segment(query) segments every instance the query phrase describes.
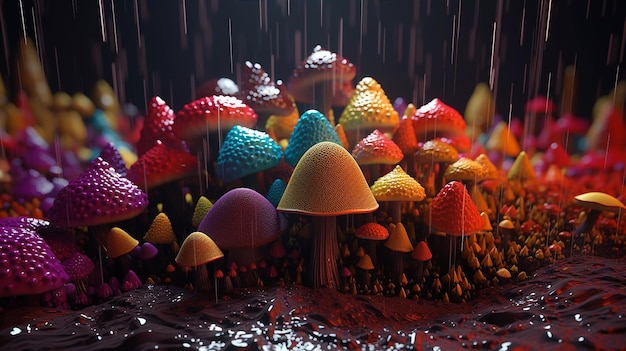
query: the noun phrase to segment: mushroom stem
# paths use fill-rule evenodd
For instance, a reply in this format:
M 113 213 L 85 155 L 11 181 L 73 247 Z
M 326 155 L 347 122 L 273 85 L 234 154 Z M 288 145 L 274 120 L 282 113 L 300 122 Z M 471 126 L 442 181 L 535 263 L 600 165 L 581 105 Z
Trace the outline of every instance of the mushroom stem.
M 439 163 L 438 166 L 438 170 L 435 179 L 435 193 L 438 193 L 443 187 L 444 183 L 445 175 L 448 165 L 447 163 Z
M 401 222 L 402 205 L 402 201 L 391 201 L 389 205 L 390 210 L 392 219 L 392 223 L 396 224 Z
M 600 213 L 600 211 L 593 209 L 591 209 L 591 210 L 587 215 L 583 221 L 575 230 L 572 237 L 573 239 L 582 234 L 591 230 L 591 229 L 594 225 L 599 217 Z
M 314 288 L 326 287 L 336 289 L 340 288 L 340 281 L 337 260 L 339 251 L 336 236 L 336 216 L 314 216 L 312 222 L 313 231 L 315 234 L 313 253 L 311 256 L 313 270 L 311 270 L 313 275 L 312 280 L 312 284 Z
M 392 281 L 396 283 L 400 282 L 404 271 L 404 252 L 390 251 L 391 259 L 391 273 Z
M 207 291 L 205 292 L 211 291 L 211 285 L 209 280 L 208 273 L 206 266 L 206 264 L 202 264 L 196 267 L 196 291 Z

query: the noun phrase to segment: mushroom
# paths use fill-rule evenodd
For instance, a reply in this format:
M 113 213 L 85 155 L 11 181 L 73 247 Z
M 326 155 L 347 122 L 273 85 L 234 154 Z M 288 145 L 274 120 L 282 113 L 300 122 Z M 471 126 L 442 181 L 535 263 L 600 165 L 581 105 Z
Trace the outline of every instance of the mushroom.
M 200 224 L 206 215 L 210 210 L 212 208 L 213 204 L 208 198 L 204 196 L 200 196 L 196 203 L 192 217 L 192 224 L 193 228 L 197 228 Z
M 365 251 L 369 256 L 374 265 L 378 264 L 377 263 L 377 242 L 387 240 L 390 234 L 388 230 L 383 226 L 375 222 L 368 222 L 357 227 L 355 231 L 355 237 L 359 239 L 361 243 L 365 246 Z
M 424 188 L 414 179 L 409 176 L 398 164 L 392 171 L 377 179 L 371 187 L 372 193 L 378 202 L 385 201 L 390 202 L 392 222 L 395 224 L 401 222 L 401 207 L 403 202 L 407 202 L 422 201 L 426 196 Z
M 392 141 L 397 144 L 404 154 L 403 165 L 409 175 L 415 177 L 415 167 L 414 163 L 415 159 L 414 155 L 418 151 L 419 147 L 413 126 L 410 116 L 414 114 L 416 108 L 411 104 L 408 105 L 404 114 L 404 115 L 400 120 L 398 127 L 393 135 Z
M 490 158 L 496 166 L 501 165 L 505 157 L 517 157 L 521 150 L 520 145 L 506 122 L 500 120 L 496 125 L 491 132 L 485 146 L 489 154 Z
M 225 77 L 210 79 L 202 84 L 196 88 L 195 98 L 198 99 L 205 97 L 216 95 L 220 95 L 233 96 L 238 94 L 239 88 L 235 82 L 232 79 Z
M 323 114 L 316 110 L 311 109 L 306 111 L 302 114 L 291 135 L 287 146 L 284 153 L 285 162 L 294 168 L 302 156 L 310 147 L 320 142 L 327 141 L 336 143 L 341 145 L 338 135 Z
M 369 291 L 371 284 L 370 275 L 369 271 L 376 269 L 369 254 L 365 253 L 367 254 L 362 255 L 359 259 L 355 265 L 358 269 L 357 282 L 362 286 L 365 291 Z
M 108 141 L 101 150 L 99 155 L 103 160 L 107 162 L 114 168 L 116 172 L 122 176 L 126 177 L 128 170 L 127 166 L 125 162 L 114 143 Z
M 424 143 L 415 155 L 415 158 L 422 170 L 420 174 L 421 179 L 427 180 L 419 182 L 426 185 L 426 190 L 433 195 L 440 191 L 441 187 L 443 187 L 446 170 L 449 164 L 451 164 L 457 161 L 459 157 L 457 150 L 449 144 L 444 142 L 439 139 L 432 139 Z M 437 168 L 437 173 L 435 177 L 434 184 L 429 181 L 431 178 L 431 173 L 434 173 L 436 164 Z
M 193 232 L 186 237 L 181 246 L 180 250 L 175 258 L 175 262 L 181 266 L 186 267 L 197 267 L 196 276 L 197 280 L 196 285 L 199 290 L 209 290 L 208 275 L 206 267 L 206 263 L 214 261 L 223 257 L 224 255 L 220 249 L 212 239 L 202 232 Z M 217 276 L 215 285 L 216 295 L 216 305 L 217 303 Z
M 514 162 L 509 170 L 507 174 L 507 178 L 515 193 L 519 195 L 525 194 L 525 189 L 528 185 L 528 182 L 535 179 L 535 173 L 529 158 L 525 151 L 521 151 L 516 158 Z
M 171 222 L 168 216 L 165 213 L 161 212 L 156 215 L 151 224 L 149 228 L 142 239 L 152 244 L 171 245 L 174 254 L 177 254 L 179 250 L 177 239 Z
M 337 267 L 338 249 L 336 234 L 336 217 L 340 215 L 370 213 L 376 210 L 378 206 L 357 163 L 347 150 L 337 143 L 329 142 L 321 142 L 311 147 L 302 157 L 296 166 L 283 195 L 277 207 L 278 211 L 312 216 L 312 232 L 316 235 L 310 271 L 313 275 L 312 284 L 315 288 L 324 286 L 335 289 L 340 288 L 339 272 Z
M 423 276 L 423 267 L 424 263 L 432 258 L 432 253 L 429 248 L 427 242 L 421 239 L 415 246 L 412 252 L 411 251 L 411 256 L 414 260 L 418 262 L 416 282 L 418 284 L 420 284 Z
M 376 128 L 383 133 L 393 134 L 398 127 L 399 121 L 398 113 L 394 108 L 386 94 L 380 85 L 374 78 L 368 77 L 364 77 L 357 85 L 353 96 L 348 104 L 343 111 L 338 121 L 343 127 L 347 135 L 351 145 L 362 138 L 362 136 L 370 133 Z
M 228 133 L 219 153 L 217 161 L 217 175 L 225 182 L 232 182 L 236 180 L 241 179 L 244 185 L 254 189 L 259 189 L 257 178 L 258 172 L 274 167 L 280 163 L 283 153 L 282 149 L 267 133 L 242 126 L 236 125 Z
M 411 118 L 413 122 L 414 129 L 418 140 L 423 142 L 438 137 L 446 137 L 451 138 L 464 133 L 466 128 L 466 122 L 458 111 L 442 102 L 439 98 L 435 98 L 428 103 L 420 107 Z
M 241 76 L 242 80 L 241 88 L 238 94 L 241 98 L 248 105 L 257 113 L 258 119 L 257 124 L 260 128 L 264 128 L 270 115 L 283 116 L 289 115 L 294 109 L 294 104 L 289 96 L 285 87 L 280 81 L 275 84 L 259 63 L 253 63 L 246 61 L 242 68 Z
M 390 237 L 385 241 L 384 246 L 390 250 L 391 258 L 390 263 L 390 273 L 393 281 L 397 283 L 401 280 L 404 273 L 404 256 L 405 254 L 413 251 L 413 247 L 408 236 L 406 229 L 403 224 L 400 222 L 396 224 L 390 224 Z
M 552 119 L 551 115 L 554 110 L 554 105 L 552 101 L 541 95 L 538 95 L 526 103 L 525 110 L 526 115 L 525 118 L 525 131 L 524 135 L 528 137 L 538 137 L 546 127 L 546 124 L 550 123 Z
M 174 133 L 173 128 L 176 115 L 174 112 L 162 98 L 158 96 L 154 96 L 148 105 L 147 111 L 136 147 L 137 153 L 139 157 L 151 149 L 154 145 L 155 140 L 159 140 L 170 147 L 181 148 L 186 151 L 186 144 L 178 137 Z
M 63 286 L 69 279 L 61 263 L 55 256 L 49 246 L 36 232 L 37 228 L 47 225 L 48 222 L 27 217 L 9 218 L 0 220 L 0 272 L 0 297 L 27 295 L 33 295 L 56 289 Z
M 466 105 L 464 116 L 467 123 L 466 135 L 469 137 L 472 143 L 476 142 L 481 134 L 485 133 L 491 125 L 493 121 L 495 113 L 495 100 L 488 84 L 481 82 L 476 85 L 476 86 Z
M 112 227 L 104 238 L 101 243 L 106 253 L 109 258 L 117 258 L 129 253 L 138 246 L 139 242 L 123 229 L 118 227 Z
M 292 133 L 300 118 L 300 114 L 298 109 L 294 101 L 294 107 L 291 112 L 287 115 L 281 116 L 274 115 L 270 115 L 267 120 L 264 127 L 268 134 L 273 137 L 275 141 L 276 141 L 283 146 L 281 143 L 285 143 L 290 137 Z
M 324 49 L 318 44 L 307 58 L 307 59 L 295 68 L 287 83 L 288 90 L 294 97 L 297 102 L 308 104 L 313 104 L 316 109 L 327 115 L 331 109 L 333 97 L 333 90 L 340 92 L 346 83 L 350 83 L 356 74 L 356 67 L 345 58 L 337 54 Z
M 372 184 L 375 180 L 379 178 L 379 169 L 381 165 L 394 165 L 400 162 L 404 157 L 402 152 L 398 146 L 390 139 L 377 129 L 376 129 L 357 143 L 352 151 L 352 155 L 360 166 L 369 166 L 369 184 Z
M 283 215 L 278 213 L 273 205 L 264 197 L 254 190 L 247 188 L 235 188 L 222 195 L 213 205 L 211 209 L 199 225 L 197 230 L 206 234 L 223 250 L 227 251 L 229 263 L 235 262 L 239 265 L 247 265 L 252 262 L 265 258 L 261 249 L 265 245 L 275 241 L 282 234 L 286 227 L 286 221 Z
M 586 193 L 580 194 L 574 197 L 573 204 L 590 210 L 589 211 L 582 223 L 577 227 L 573 233 L 573 240 L 577 237 L 584 233 L 589 232 L 596 222 L 602 212 L 622 212 L 626 210 L 626 206 L 618 199 L 608 194 L 600 192 L 588 192 Z
M 266 197 L 272 205 L 277 206 L 286 188 L 287 184 L 283 179 L 277 178 L 272 183 L 269 188 L 267 192 Z

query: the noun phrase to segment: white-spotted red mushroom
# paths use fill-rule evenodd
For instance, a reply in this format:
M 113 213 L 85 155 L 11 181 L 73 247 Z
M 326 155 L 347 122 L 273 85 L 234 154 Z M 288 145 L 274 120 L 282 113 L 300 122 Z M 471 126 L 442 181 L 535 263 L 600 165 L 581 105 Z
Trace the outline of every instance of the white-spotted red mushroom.
M 276 209 L 283 212 L 312 216 L 313 233 L 316 234 L 310 271 L 313 275 L 312 284 L 315 288 L 324 286 L 336 289 L 340 288 L 340 282 L 337 261 L 339 255 L 336 234 L 336 216 L 342 215 L 370 213 L 378 209 L 378 204 L 372 194 L 358 165 L 350 153 L 342 146 L 332 142 L 321 142 L 311 147 L 302 157 L 296 166 L 283 195 Z
M 355 237 L 358 238 L 365 248 L 365 249 L 374 265 L 378 264 L 377 263 L 377 243 L 386 240 L 389 236 L 389 231 L 383 226 L 375 222 L 368 222 L 356 228 L 355 233 Z
M 380 172 L 379 168 L 382 166 L 396 165 L 403 159 L 404 155 L 398 146 L 390 139 L 377 129 L 376 129 L 357 143 L 352 151 L 352 155 L 360 166 L 367 166 L 369 172 L 367 177 L 370 185 L 379 177 Z

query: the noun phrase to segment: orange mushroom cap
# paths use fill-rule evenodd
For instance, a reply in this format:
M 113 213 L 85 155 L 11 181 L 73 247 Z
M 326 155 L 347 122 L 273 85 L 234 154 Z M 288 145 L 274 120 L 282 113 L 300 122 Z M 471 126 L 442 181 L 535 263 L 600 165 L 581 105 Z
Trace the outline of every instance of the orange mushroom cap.
M 140 243 L 129 234 L 124 230 L 118 227 L 114 227 L 106 234 L 105 241 L 103 244 L 105 250 L 108 257 L 112 258 L 116 258 L 126 254 L 130 252 Z
M 418 242 L 414 249 L 411 253 L 411 257 L 415 260 L 417 261 L 424 262 L 430 260 L 432 257 L 432 253 L 429 248 L 426 242 L 422 240 L 422 241 Z
M 194 232 L 185 238 L 175 259 L 176 263 L 183 266 L 193 267 L 213 261 L 223 257 L 224 255 L 222 251 L 210 237 L 201 232 Z
M 386 240 L 389 236 L 389 231 L 383 226 L 377 223 L 373 222 L 368 222 L 358 227 L 355 232 L 355 236 L 360 239 L 373 240 Z
M 404 156 L 401 150 L 396 144 L 377 129 L 357 143 L 352 151 L 352 155 L 359 165 L 380 164 L 396 164 L 402 160 Z
M 148 230 L 142 239 L 153 244 L 169 244 L 177 241 L 170 219 L 165 213 L 161 212 L 154 218 Z
M 466 236 L 482 230 L 485 226 L 485 222 L 464 185 L 457 181 L 451 181 L 445 185 L 433 199 L 428 210 L 429 213 L 425 214 L 426 219 L 430 218 L 430 226 L 434 228 L 456 236 Z
M 496 166 L 492 162 L 486 154 L 482 153 L 473 160 L 482 166 L 483 172 L 480 180 L 494 180 L 499 179 L 500 175 L 498 170 Z
M 412 157 L 419 148 L 419 147 L 412 121 L 410 118 L 403 117 L 400 121 L 398 128 L 395 132 L 392 139 L 398 146 L 402 151 L 404 155 L 408 155 Z
M 356 264 L 357 267 L 367 271 L 372 270 L 375 268 L 369 254 L 364 254 L 364 255 L 360 257 L 359 261 Z
M 407 253 L 413 251 L 413 247 L 408 236 L 406 229 L 403 224 L 400 222 L 393 226 L 389 238 L 385 241 L 384 246 L 392 251 L 396 252 Z
M 318 216 L 333 216 L 337 215 L 367 213 L 375 211 L 379 206 L 370 190 L 366 180 L 358 165 L 350 153 L 343 147 L 333 142 L 320 142 L 307 150 L 296 166 L 279 203 L 276 209 L 284 212 Z
M 350 101 L 343 111 L 338 121 L 343 126 L 346 131 L 350 131 L 360 129 L 365 133 L 373 129 L 379 129 L 392 132 L 398 127 L 399 119 L 398 115 L 386 94 L 380 85 L 374 78 L 368 77 L 364 77 L 357 85 L 354 93 Z
M 490 151 L 500 152 L 509 157 L 516 157 L 519 153 L 521 149 L 519 144 L 517 140 L 512 132 L 508 127 L 507 123 L 501 120 L 494 128 L 491 133 L 486 143 L 486 149 Z
M 433 139 L 425 142 L 422 146 L 416 153 L 416 160 L 421 163 L 453 163 L 458 160 L 459 156 L 458 151 L 454 147 L 449 144 L 444 142 L 439 139 Z
M 445 174 L 445 178 L 449 181 L 455 180 L 460 181 L 480 181 L 483 173 L 483 167 L 478 163 L 468 158 L 462 157 L 447 167 Z
M 535 178 L 535 173 L 529 158 L 525 151 L 521 151 L 516 158 L 507 175 L 507 179 L 512 180 L 516 179 L 523 180 L 529 180 Z
M 392 170 L 392 171 L 377 179 L 371 187 L 372 192 L 377 201 L 421 201 L 426 197 L 425 190 L 421 185 L 421 184 L 409 175 L 398 165 Z
M 415 114 L 411 117 L 416 134 L 417 140 L 423 141 L 431 139 L 438 136 L 445 137 L 452 137 L 465 133 L 466 122 L 457 110 L 445 104 L 439 98 L 435 98 L 415 111 Z

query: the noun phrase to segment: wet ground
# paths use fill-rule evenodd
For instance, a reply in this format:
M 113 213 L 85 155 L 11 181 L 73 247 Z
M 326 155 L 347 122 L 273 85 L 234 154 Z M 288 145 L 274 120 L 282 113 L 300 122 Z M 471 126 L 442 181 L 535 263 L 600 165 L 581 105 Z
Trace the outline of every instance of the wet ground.
M 315 290 L 296 285 L 237 291 L 229 296 L 221 296 L 216 305 L 215 296 L 207 293 L 193 293 L 180 288 L 146 285 L 98 305 L 76 311 L 27 307 L 1 312 L 0 344 L 3 350 L 19 350 L 128 349 L 142 350 L 197 349 L 211 350 L 264 349 L 312 350 L 317 349 L 456 349 L 535 350 L 546 349 L 615 350 L 626 349 L 626 258 L 614 259 L 579 255 L 542 268 L 526 281 L 482 290 L 477 297 L 466 303 L 448 303 L 377 296 L 344 294 L 326 289 Z

